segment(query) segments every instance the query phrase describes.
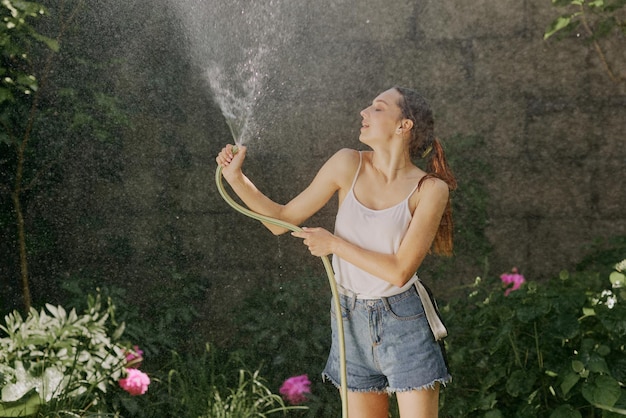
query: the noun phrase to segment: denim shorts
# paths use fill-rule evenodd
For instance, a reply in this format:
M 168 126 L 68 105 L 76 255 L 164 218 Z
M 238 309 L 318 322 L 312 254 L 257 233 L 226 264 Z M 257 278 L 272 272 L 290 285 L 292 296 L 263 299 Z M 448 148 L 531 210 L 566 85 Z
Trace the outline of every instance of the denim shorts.
M 442 342 L 435 341 L 427 320 L 422 303 L 414 286 L 403 293 L 386 298 L 374 299 L 359 299 L 354 296 L 340 295 L 346 350 L 347 378 L 347 387 L 349 391 L 364 392 L 386 392 L 390 393 L 431 388 L 437 383 L 444 384 L 452 379 L 448 369 Z M 341 382 L 339 346 L 334 304 L 331 300 L 331 317 L 332 339 L 331 350 L 323 375 L 339 388 Z

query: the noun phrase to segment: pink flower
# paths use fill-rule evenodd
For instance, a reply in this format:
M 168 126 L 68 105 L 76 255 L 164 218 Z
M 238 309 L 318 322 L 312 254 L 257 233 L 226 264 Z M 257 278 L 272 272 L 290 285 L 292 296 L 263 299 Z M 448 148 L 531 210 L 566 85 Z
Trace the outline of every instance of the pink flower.
M 307 400 L 307 398 L 305 394 L 310 393 L 310 387 L 311 383 L 306 375 L 299 375 L 301 376 L 296 376 L 286 379 L 279 390 L 284 399 L 288 401 L 293 405 L 301 403 Z
M 147 390 L 150 383 L 149 377 L 144 373 L 134 368 L 126 369 L 127 373 L 127 378 L 121 379 L 120 378 L 119 383 L 120 387 L 132 395 L 143 395 Z
M 520 288 L 525 281 L 524 276 L 518 273 L 518 270 L 515 266 L 512 270 L 511 274 L 507 274 L 505 273 L 500 276 L 503 285 L 507 288 L 505 292 L 505 296 L 508 296 L 509 293 Z
M 132 350 L 126 350 L 126 362 L 127 360 L 126 368 L 138 368 L 143 360 L 143 351 L 139 349 L 138 345 L 134 345 Z

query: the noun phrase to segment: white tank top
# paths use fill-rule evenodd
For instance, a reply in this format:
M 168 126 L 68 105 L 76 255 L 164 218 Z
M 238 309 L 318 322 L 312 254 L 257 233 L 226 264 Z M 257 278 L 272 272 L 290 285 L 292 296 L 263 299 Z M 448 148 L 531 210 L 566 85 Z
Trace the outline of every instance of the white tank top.
M 354 194 L 354 186 L 360 172 L 362 159 L 360 152 L 360 161 L 354 178 L 351 187 L 338 210 L 335 225 L 335 235 L 362 248 L 380 253 L 391 254 L 396 253 L 408 229 L 412 216 L 409 206 L 409 199 L 416 189 L 417 185 L 403 201 L 391 207 L 380 210 L 370 209 L 359 202 Z M 392 296 L 408 290 L 418 279 L 416 274 L 402 287 L 398 287 L 359 268 L 333 254 L 332 265 L 340 292 L 350 294 L 354 293 L 358 298 L 369 299 Z

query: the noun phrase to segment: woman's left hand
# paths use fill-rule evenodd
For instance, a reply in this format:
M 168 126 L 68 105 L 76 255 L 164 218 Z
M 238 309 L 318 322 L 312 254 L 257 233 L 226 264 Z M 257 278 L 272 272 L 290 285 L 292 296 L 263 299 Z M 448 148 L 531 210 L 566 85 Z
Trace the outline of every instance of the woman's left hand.
M 304 243 L 308 248 L 311 254 L 315 256 L 321 257 L 329 255 L 333 253 L 333 247 L 336 237 L 328 231 L 323 228 L 318 227 L 314 228 L 303 227 L 301 232 L 292 232 L 291 236 L 302 238 Z

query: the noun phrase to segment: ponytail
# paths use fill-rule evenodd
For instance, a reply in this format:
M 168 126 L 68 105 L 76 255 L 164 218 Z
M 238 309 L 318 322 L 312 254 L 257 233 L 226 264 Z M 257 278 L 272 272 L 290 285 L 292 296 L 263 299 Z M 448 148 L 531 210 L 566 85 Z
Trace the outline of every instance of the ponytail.
M 450 191 L 455 190 L 457 186 L 456 180 L 449 166 L 445 157 L 445 153 L 438 139 L 434 138 L 430 147 L 422 156 L 427 159 L 427 163 L 426 167 L 427 175 L 420 180 L 418 187 L 421 187 L 423 181 L 429 178 L 438 178 L 446 182 Z M 451 201 L 449 197 L 435 237 L 433 243 L 433 249 L 436 254 L 450 256 L 453 254 L 453 223 Z
M 434 119 L 432 111 L 426 100 L 420 94 L 413 90 L 398 86 L 394 88 L 403 96 L 398 104 L 402 113 L 402 117 L 412 121 L 413 125 L 410 131 L 409 144 L 409 153 L 412 159 L 426 159 L 426 175 L 419 181 L 418 188 L 422 185 L 423 181 L 429 178 L 439 178 L 447 184 L 450 191 L 455 190 L 457 186 L 455 178 L 447 163 L 444 151 L 439 141 L 434 135 Z M 453 249 L 453 224 L 450 198 L 448 201 L 433 242 L 433 249 L 436 254 L 451 256 Z

